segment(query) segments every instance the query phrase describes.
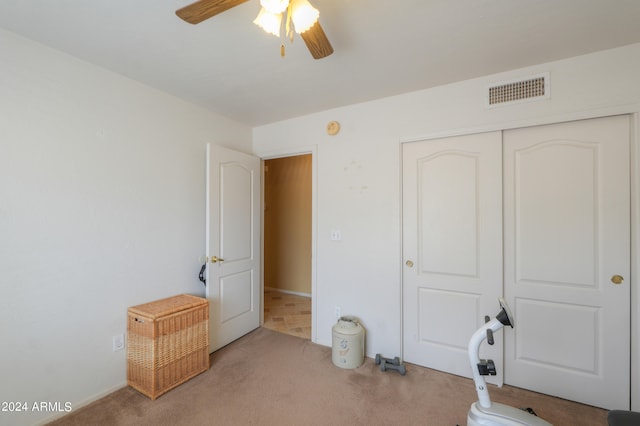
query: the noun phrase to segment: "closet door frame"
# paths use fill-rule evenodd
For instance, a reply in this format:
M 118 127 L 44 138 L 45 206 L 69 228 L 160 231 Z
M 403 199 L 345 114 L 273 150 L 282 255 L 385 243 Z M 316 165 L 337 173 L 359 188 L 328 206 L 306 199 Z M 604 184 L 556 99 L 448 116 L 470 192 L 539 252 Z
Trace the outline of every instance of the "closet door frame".
M 626 114 L 631 116 L 630 158 L 631 220 L 631 275 L 629 279 L 631 291 L 631 410 L 640 411 L 640 256 L 640 103 L 631 105 L 603 108 L 596 111 L 580 111 L 563 113 L 514 121 L 498 122 L 492 124 L 466 128 L 426 133 L 399 139 L 400 162 L 402 158 L 402 144 L 406 143 L 486 132 L 497 131 L 540 125 Z M 400 179 L 399 194 L 402 194 L 402 180 Z M 403 242 L 400 246 L 400 259 L 402 259 L 402 252 Z M 403 308 L 401 309 L 400 320 L 402 325 Z M 400 278 L 402 283 L 402 267 L 400 267 Z M 404 336 L 404 325 L 400 333 Z M 402 174 L 402 166 L 399 173 Z

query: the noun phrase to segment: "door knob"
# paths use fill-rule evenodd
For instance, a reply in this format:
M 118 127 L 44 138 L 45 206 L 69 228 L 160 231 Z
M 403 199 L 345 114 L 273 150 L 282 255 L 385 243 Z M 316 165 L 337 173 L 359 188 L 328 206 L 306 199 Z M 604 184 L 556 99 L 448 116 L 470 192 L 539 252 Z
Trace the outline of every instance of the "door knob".
M 221 258 L 218 258 L 218 257 L 214 255 L 215 256 L 211 256 L 211 263 L 222 262 L 225 260 Z
M 407 260 L 406 262 L 406 266 L 410 268 L 412 268 L 414 266 L 414 262 L 410 260 Z
M 618 274 L 611 276 L 611 282 L 615 284 L 621 284 L 624 280 L 624 278 L 620 275 L 616 275 Z

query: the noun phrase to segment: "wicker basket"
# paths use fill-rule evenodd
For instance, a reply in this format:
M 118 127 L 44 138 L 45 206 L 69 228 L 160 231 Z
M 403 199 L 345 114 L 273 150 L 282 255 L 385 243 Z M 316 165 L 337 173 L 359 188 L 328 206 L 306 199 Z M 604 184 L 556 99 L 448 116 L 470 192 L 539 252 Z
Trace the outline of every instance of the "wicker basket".
M 209 368 L 209 303 L 207 299 L 184 294 L 128 308 L 127 345 L 127 384 L 154 400 L 164 393 L 205 371 Z

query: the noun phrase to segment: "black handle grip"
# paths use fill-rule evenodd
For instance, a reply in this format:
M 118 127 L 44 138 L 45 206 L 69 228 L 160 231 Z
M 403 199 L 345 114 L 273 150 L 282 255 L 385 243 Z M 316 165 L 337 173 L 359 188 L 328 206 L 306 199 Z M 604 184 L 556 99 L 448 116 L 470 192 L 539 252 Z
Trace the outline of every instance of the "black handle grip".
M 206 264 L 207 263 L 203 264 L 199 273 L 199 279 L 206 287 L 206 279 L 204 273 L 206 268 Z

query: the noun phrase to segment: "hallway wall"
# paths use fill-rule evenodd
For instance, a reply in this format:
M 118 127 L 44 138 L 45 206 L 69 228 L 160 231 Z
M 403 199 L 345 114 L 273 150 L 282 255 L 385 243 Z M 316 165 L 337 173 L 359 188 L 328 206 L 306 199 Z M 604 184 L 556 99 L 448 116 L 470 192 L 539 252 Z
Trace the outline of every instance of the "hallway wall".
M 311 295 L 311 178 L 312 156 L 309 154 L 265 160 L 265 168 L 264 257 L 264 279 L 265 287 L 288 291 L 299 294 Z

